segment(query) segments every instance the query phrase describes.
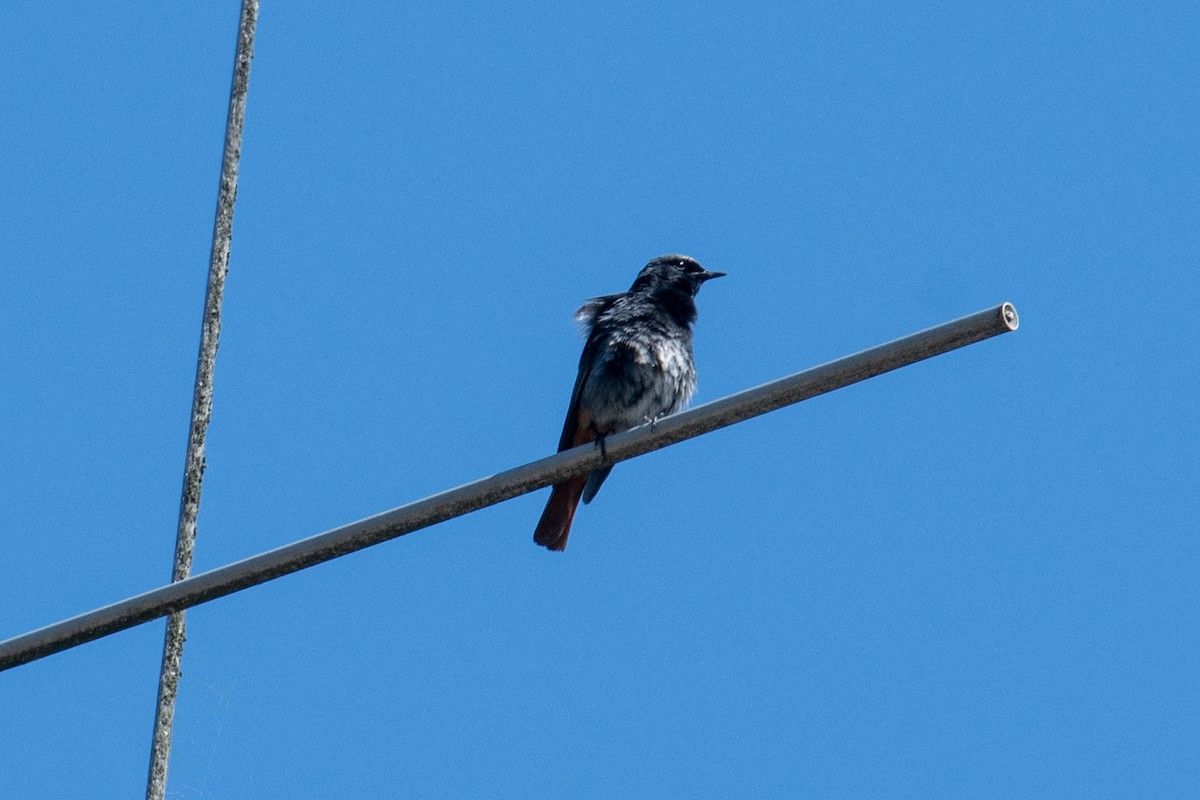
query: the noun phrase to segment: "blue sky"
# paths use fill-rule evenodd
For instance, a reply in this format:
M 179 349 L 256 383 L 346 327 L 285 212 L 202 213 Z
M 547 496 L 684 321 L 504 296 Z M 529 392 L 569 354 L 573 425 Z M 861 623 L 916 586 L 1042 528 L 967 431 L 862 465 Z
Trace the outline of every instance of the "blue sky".
M 647 258 L 678 250 L 730 275 L 699 295 L 699 403 L 1009 299 L 1022 314 L 1021 331 L 620 465 L 577 521 L 565 555 L 548 554 L 529 541 L 546 494 L 542 491 L 192 610 L 176 724 L 169 797 L 1194 797 L 1200 790 L 1200 673 L 1197 518 L 1198 97 L 1197 11 L 1187 4 L 515 4 L 263 6 L 254 63 L 195 568 L 217 566 L 550 453 L 556 443 L 581 345 L 570 316 L 583 298 L 625 289 Z M 0 639 L 142 591 L 168 580 L 238 3 L 191 6 L 5 4 L 0 13 L 1 254 L 6 312 L 0 316 Z M 160 621 L 0 674 L 0 797 L 137 797 L 144 784 L 162 633 Z

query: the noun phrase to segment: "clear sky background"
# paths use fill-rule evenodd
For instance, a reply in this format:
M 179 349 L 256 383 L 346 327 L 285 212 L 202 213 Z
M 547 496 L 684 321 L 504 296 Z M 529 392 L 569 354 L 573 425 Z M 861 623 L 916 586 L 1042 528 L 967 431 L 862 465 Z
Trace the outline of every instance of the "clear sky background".
M 696 337 L 700 403 L 1006 300 L 1021 312 L 1020 331 L 620 465 L 557 556 L 531 544 L 545 490 L 192 610 L 168 789 L 170 798 L 485 797 L 1196 797 L 1200 792 L 1200 546 L 1197 539 L 1200 78 L 1195 4 L 1106 3 L 279 4 L 262 7 L 250 96 L 195 568 L 215 567 L 545 455 L 555 448 L 581 345 L 570 317 L 582 299 L 625 289 L 649 257 L 678 250 L 730 275 L 702 291 Z M 4 4 L 0 10 L 0 266 L 0 639 L 161 585 L 168 580 L 239 3 Z M 0 798 L 138 797 L 144 788 L 163 625 L 160 621 L 0 674 Z

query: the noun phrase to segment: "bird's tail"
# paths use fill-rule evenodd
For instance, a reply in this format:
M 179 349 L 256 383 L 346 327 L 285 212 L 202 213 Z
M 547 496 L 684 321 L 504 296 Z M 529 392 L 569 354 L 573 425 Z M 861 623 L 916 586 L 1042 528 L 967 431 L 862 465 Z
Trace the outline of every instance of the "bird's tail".
M 554 485 L 549 499 L 535 530 L 533 541 L 551 550 L 560 551 L 565 549 L 572 522 L 587 480 L 585 476 Z

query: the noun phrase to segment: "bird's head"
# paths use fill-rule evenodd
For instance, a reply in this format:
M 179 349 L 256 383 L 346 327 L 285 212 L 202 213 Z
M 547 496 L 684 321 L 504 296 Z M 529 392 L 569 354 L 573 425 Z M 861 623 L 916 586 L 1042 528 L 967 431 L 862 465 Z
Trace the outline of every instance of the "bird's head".
M 641 290 L 653 291 L 662 289 L 683 292 L 690 296 L 695 296 L 705 281 L 726 275 L 726 273 L 705 270 L 697 261 L 687 256 L 676 254 L 669 254 L 652 259 L 640 272 L 630 291 L 635 292 Z

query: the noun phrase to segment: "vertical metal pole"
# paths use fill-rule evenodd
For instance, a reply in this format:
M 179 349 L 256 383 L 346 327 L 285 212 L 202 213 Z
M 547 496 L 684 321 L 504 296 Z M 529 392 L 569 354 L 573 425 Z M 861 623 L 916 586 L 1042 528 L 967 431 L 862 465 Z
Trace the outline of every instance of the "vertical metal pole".
M 258 12 L 258 0 L 243 0 L 241 10 L 211 251 L 183 482 L 172 581 L 177 582 L 190 577 L 205 461 L 205 437 L 212 410 L 213 377 L 220 330 L 220 311 L 231 244 L 233 214 L 250 66 L 253 55 L 253 40 Z M 147 800 L 164 800 L 175 706 L 185 634 L 185 618 L 182 610 L 169 615 L 164 642 L 146 793 Z

